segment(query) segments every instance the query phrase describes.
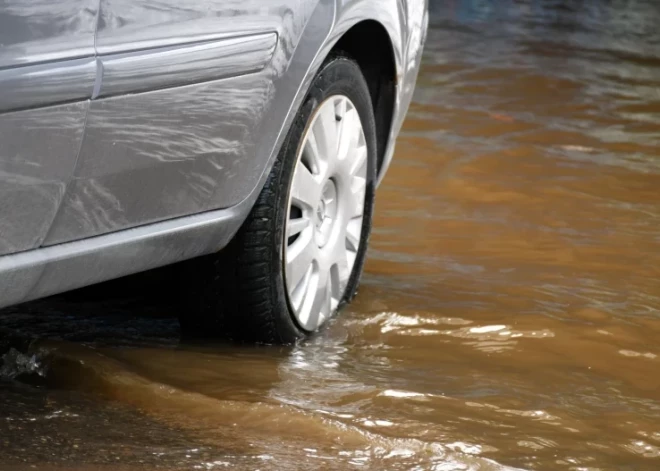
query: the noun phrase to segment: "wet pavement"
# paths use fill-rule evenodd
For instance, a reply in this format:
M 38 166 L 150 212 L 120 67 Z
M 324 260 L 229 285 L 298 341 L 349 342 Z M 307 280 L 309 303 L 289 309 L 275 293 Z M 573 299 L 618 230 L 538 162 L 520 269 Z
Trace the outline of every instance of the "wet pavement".
M 649 1 L 431 1 L 431 25 L 418 87 L 390 172 L 379 191 L 371 250 L 360 292 L 355 302 L 314 339 L 292 348 L 181 344 L 175 314 L 175 269 L 147 274 L 5 310 L 0 317 L 0 349 L 6 352 L 0 374 L 0 469 L 204 470 L 219 469 L 297 470 L 301 469 L 534 470 L 660 470 L 660 27 L 660 3 Z

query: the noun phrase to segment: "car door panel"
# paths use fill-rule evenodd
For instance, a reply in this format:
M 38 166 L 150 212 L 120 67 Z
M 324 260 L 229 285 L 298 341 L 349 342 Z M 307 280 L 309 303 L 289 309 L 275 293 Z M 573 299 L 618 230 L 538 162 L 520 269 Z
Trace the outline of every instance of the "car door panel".
M 284 75 L 298 38 L 318 1 L 284 0 L 207 0 L 183 6 L 176 0 L 102 0 L 96 46 L 103 69 L 99 98 L 91 103 L 78 165 L 57 218 L 44 244 L 49 245 L 96 235 L 171 218 L 237 204 L 251 192 L 264 169 L 268 156 L 256 149 L 263 141 L 273 145 L 278 135 L 273 122 L 265 123 L 265 117 L 273 102 L 277 86 L 275 82 Z M 289 84 L 296 90 L 299 84 Z
M 228 203 L 240 201 L 242 193 L 244 161 L 253 148 L 260 119 L 260 110 L 267 103 L 270 79 L 258 74 L 95 101 L 91 105 L 87 121 L 86 132 L 74 178 L 71 182 L 57 219 L 46 240 L 47 245 L 127 228 L 168 218 L 199 212 L 218 186 L 222 186 Z
M 84 131 L 85 116 L 95 83 L 97 66 L 94 56 L 94 37 L 98 0 L 66 0 L 55 2 L 40 0 L 5 0 L 0 3 L 0 255 L 36 248 L 42 243 L 56 215 L 68 182 L 73 174 Z
M 38 247 L 44 239 L 59 206 L 68 180 L 74 168 L 77 154 L 82 139 L 87 102 L 76 103 L 14 112 L 0 115 L 0 255 Z
M 92 57 L 94 53 L 94 34 L 96 26 L 99 0 L 3 0 L 0 4 L 0 69 L 38 63 L 51 62 L 83 57 Z

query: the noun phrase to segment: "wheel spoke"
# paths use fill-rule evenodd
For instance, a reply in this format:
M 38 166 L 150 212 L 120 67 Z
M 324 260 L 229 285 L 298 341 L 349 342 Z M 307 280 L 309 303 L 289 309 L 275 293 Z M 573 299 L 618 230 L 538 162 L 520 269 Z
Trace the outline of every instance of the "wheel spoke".
M 364 141 L 364 135 L 362 131 L 358 116 L 356 110 L 346 113 L 346 120 L 352 121 L 352 124 L 344 123 L 341 138 L 337 171 L 347 178 L 356 177 L 366 178 L 367 151 L 367 147 Z
M 345 113 L 340 123 L 339 136 L 339 144 L 338 157 L 340 160 L 351 159 L 352 151 L 356 148 L 359 135 L 361 130 L 360 126 L 359 117 L 355 109 L 348 109 Z
M 300 237 L 287 248 L 286 253 L 286 274 L 287 284 L 290 290 L 296 288 L 305 275 L 316 256 L 317 249 L 311 233 L 306 237 Z
M 299 321 L 305 328 L 314 329 L 318 324 L 318 312 L 315 313 L 313 306 L 315 301 L 319 280 L 319 275 L 318 270 L 315 270 L 313 264 L 303 282 L 304 284 L 301 288 L 301 298 L 299 301 L 299 307 L 296 308 L 297 316 Z
M 349 175 L 354 176 L 366 176 L 367 150 L 366 144 L 356 148 L 353 154 L 350 159 Z
M 347 199 L 347 210 L 350 218 L 352 219 L 363 215 L 366 186 L 366 179 L 358 177 L 353 177 L 351 187 L 348 192 Z
M 291 192 L 291 197 L 293 201 L 304 205 L 309 209 L 314 209 L 318 201 L 322 187 L 312 174 L 302 162 L 298 162 L 294 174 Z
M 331 271 L 331 294 L 334 301 L 333 309 L 338 304 L 342 297 L 346 288 L 352 267 L 352 263 L 349 267 L 347 255 L 347 250 L 346 245 L 341 239 L 335 247 L 333 255 L 333 265 Z
M 343 119 L 346 113 L 347 109 L 347 100 L 342 97 L 338 98 L 336 98 L 334 104 L 335 111 L 335 115 L 336 119 L 341 120 Z
M 287 226 L 287 238 L 291 237 L 301 232 L 305 229 L 310 226 L 311 220 L 303 214 L 303 216 L 289 220 Z
M 311 279 L 313 275 L 313 264 L 310 264 L 307 270 L 302 279 L 298 284 L 291 292 L 291 301 L 293 305 L 294 309 L 300 312 L 303 307 L 305 300 L 309 298 L 310 287 L 311 283 Z
M 325 301 L 322 307 L 321 312 L 324 318 L 328 318 L 331 316 L 333 307 L 332 304 L 332 278 L 330 277 L 330 273 L 328 273 L 325 294 Z
M 327 162 L 324 162 L 317 140 L 314 129 L 311 129 L 307 135 L 307 139 L 304 146 L 304 152 L 303 156 L 304 160 L 309 166 L 314 174 L 319 175 L 323 174 L 327 166 Z
M 338 151 L 338 140 L 337 132 L 338 128 L 334 106 L 323 106 L 319 112 L 319 114 L 313 129 L 319 147 L 322 151 L 324 160 L 328 162 L 335 159 Z
M 330 280 L 329 271 L 320 269 L 319 272 L 319 277 L 314 296 L 314 300 L 311 307 L 310 320 L 314 319 L 317 323 L 330 315 L 329 307 L 331 302 L 329 280 Z M 311 321 L 307 321 L 310 325 Z
M 346 246 L 348 250 L 357 253 L 359 246 L 360 235 L 362 222 L 361 217 L 350 220 L 346 228 Z

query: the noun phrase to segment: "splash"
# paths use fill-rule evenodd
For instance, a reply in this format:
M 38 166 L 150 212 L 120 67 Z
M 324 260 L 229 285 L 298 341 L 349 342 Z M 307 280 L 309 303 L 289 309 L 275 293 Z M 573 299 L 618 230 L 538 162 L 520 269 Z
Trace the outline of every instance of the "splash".
M 24 354 L 12 347 L 9 351 L 2 356 L 2 365 L 0 368 L 0 378 L 12 379 L 22 375 L 31 375 L 35 374 L 41 377 L 45 377 L 46 369 L 42 354 L 37 353 L 33 354 Z

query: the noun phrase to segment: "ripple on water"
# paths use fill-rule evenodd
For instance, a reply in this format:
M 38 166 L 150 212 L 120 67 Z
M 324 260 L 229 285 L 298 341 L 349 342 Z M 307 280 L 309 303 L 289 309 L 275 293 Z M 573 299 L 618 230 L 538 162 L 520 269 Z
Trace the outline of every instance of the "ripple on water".
M 158 314 L 177 310 L 161 300 L 140 301 L 140 295 L 117 302 L 117 289 L 95 301 L 74 295 L 11 308 L 0 319 L 1 327 L 33 337 L 65 339 L 56 349 L 38 342 L 28 351 L 17 347 L 3 362 L 1 387 L 17 386 L 5 379 L 37 372 L 40 388 L 0 394 L 2 458 L 20 463 L 27 448 L 38 465 L 62 455 L 64 463 L 123 463 L 172 470 L 236 468 L 270 470 L 328 469 L 457 470 L 560 470 L 659 469 L 660 378 L 658 366 L 660 326 L 660 75 L 660 3 L 653 0 L 609 1 L 512 1 L 430 0 L 430 30 L 416 93 L 398 142 L 391 168 L 378 193 L 371 244 L 359 295 L 345 312 L 320 334 L 291 348 L 180 345 L 176 320 Z M 57 360 L 44 371 L 39 351 Z

